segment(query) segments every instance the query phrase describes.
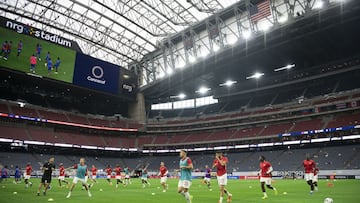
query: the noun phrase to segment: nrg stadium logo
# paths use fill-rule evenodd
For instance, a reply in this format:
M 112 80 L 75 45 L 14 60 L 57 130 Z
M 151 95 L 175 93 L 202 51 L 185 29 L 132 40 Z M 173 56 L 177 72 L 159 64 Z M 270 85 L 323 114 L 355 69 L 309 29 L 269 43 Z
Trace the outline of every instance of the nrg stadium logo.
M 42 39 L 48 41 L 67 47 L 72 47 L 72 45 L 71 41 L 65 39 L 55 34 L 51 34 L 41 30 L 38 30 L 35 28 L 25 25 L 14 22 L 8 20 L 5 25 L 6 25 L 6 27 L 11 29 L 15 31 L 20 34 L 30 35 L 31 36 Z

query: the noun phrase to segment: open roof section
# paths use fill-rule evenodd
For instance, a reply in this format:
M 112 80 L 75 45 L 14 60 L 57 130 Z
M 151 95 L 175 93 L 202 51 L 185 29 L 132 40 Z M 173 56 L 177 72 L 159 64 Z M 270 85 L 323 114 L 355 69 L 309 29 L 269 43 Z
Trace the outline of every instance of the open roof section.
M 174 34 L 239 1 L 240 0 L 146 0 L 60 0 L 1 0 L 0 9 L 0 15 L 12 19 L 58 34 L 78 42 L 83 52 L 92 56 L 98 58 L 126 67 L 130 64 L 138 62 L 147 54 L 154 51 L 158 48 L 157 43 L 166 37 Z

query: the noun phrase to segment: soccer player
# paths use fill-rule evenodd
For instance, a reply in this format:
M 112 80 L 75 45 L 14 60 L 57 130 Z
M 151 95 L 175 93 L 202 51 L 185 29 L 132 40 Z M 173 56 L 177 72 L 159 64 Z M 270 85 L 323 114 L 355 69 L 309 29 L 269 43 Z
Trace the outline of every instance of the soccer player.
M 66 198 L 70 198 L 73 190 L 76 184 L 80 181 L 87 191 L 88 192 L 88 196 L 90 197 L 92 196 L 88 187 L 85 180 L 85 176 L 87 172 L 87 166 L 85 163 L 85 159 L 81 157 L 79 163 L 74 165 L 72 168 L 72 169 L 76 169 L 76 174 L 74 178 L 68 194 L 66 197 Z
M 41 56 L 42 46 L 39 44 L 37 44 L 36 47 L 36 55 L 39 60 L 40 62 L 41 60 Z
M 48 75 L 50 75 L 53 67 L 53 63 L 51 59 L 52 58 L 48 58 L 47 63 Z
M 110 165 L 108 165 L 106 169 L 105 170 L 106 174 L 107 172 L 107 180 L 110 186 L 111 185 L 112 185 L 111 179 L 112 169 Z
M 148 172 L 146 168 L 146 167 L 143 166 L 141 170 L 142 174 L 141 179 L 142 183 L 142 187 L 144 188 L 147 186 L 145 185 L 151 186 L 150 182 L 148 180 Z
M 30 72 L 35 73 L 36 63 L 37 65 L 37 59 L 35 55 L 33 54 L 30 58 Z
M 58 74 L 58 69 L 60 65 L 61 62 L 59 57 L 58 57 L 54 65 L 55 70 L 55 74 Z
M 310 187 L 310 194 L 313 194 L 314 189 L 314 185 L 312 181 L 313 179 L 315 166 L 315 162 L 312 160 L 311 160 L 309 155 L 307 154 L 306 158 L 303 162 L 304 170 L 305 168 L 305 179 Z
M 47 66 L 48 61 L 52 58 L 51 57 L 49 50 L 46 55 L 45 60 L 46 61 L 44 65 L 45 65 L 46 68 Z
M 160 182 L 163 188 L 163 192 L 167 192 L 166 191 L 168 187 L 167 183 L 166 185 L 167 180 L 167 176 L 168 172 L 167 168 L 165 166 L 164 162 L 162 162 L 160 163 L 159 174 L 160 178 Z
M 7 44 L 4 57 L 5 61 L 6 59 L 7 61 L 10 54 L 12 47 L 12 41 L 9 41 Z
M 23 47 L 23 43 L 21 39 L 18 43 L 17 56 L 18 57 L 22 51 Z
M 315 191 L 319 190 L 318 189 L 318 177 L 319 169 L 320 168 L 316 167 L 314 169 L 314 176 L 312 180 L 314 187 Z
M 125 185 L 130 184 L 131 184 L 130 173 L 130 169 L 127 165 L 124 169 L 125 177 Z
M 181 150 L 180 153 L 180 158 L 181 158 L 179 163 L 180 169 L 180 178 L 178 184 L 178 193 L 184 196 L 187 202 L 187 203 L 191 203 L 192 201 L 192 197 L 189 192 L 189 189 L 191 185 L 192 174 L 191 173 L 193 166 L 192 160 L 188 157 L 187 158 L 187 154 L 185 150 Z
M 60 163 L 59 166 L 59 176 L 58 178 L 59 186 L 62 187 L 62 183 L 61 185 L 62 182 L 66 183 L 67 186 L 69 183 L 69 182 L 65 180 L 65 166 L 64 168 L 63 163 Z
M 48 189 L 51 182 L 52 176 L 52 171 L 55 170 L 54 157 L 50 158 L 48 162 L 44 163 L 41 169 L 42 169 L 43 173 L 40 185 L 39 186 L 37 192 L 37 196 L 41 195 L 40 194 L 41 187 L 44 186 L 43 195 L 46 196 L 46 192 Z
M 32 171 L 32 167 L 30 163 L 27 163 L 25 170 L 24 177 L 24 179 L 26 187 L 27 188 L 30 186 L 28 185 L 32 186 L 32 182 L 29 182 L 29 180 L 31 176 Z
M 114 169 L 116 180 L 116 190 L 118 187 L 119 183 L 123 184 L 122 177 L 121 175 L 122 169 L 119 164 L 117 164 L 115 169 Z
M 15 180 L 14 183 L 16 184 L 20 182 L 21 176 L 21 172 L 19 167 L 17 165 L 15 168 L 15 172 L 14 176 Z
M 91 181 L 95 183 L 97 183 L 96 179 L 97 177 L 97 171 L 98 169 L 94 166 L 96 165 L 92 165 L 91 174 L 92 174 L 91 179 Z M 93 184 L 92 182 L 91 187 L 93 186 Z
M 228 161 L 227 157 L 223 156 L 222 152 L 216 152 L 215 156 L 215 160 L 213 162 L 213 168 L 216 168 L 217 170 L 217 178 L 218 184 L 220 188 L 220 194 L 219 203 L 222 203 L 224 195 L 225 194 L 227 194 L 227 202 L 231 202 L 232 198 L 232 194 L 224 187 L 227 185 L 227 165 Z
M 8 168 L 6 164 L 1 170 L 1 177 L 0 181 L 1 183 L 4 179 L 6 181 L 8 177 Z
M 207 164 L 205 167 L 205 174 L 203 182 L 204 180 L 204 184 L 206 184 L 210 192 L 211 190 L 212 192 L 211 183 L 211 168 L 207 167 L 209 166 Z
M 275 195 L 277 195 L 277 191 L 276 188 L 271 185 L 272 178 L 271 180 L 272 174 L 270 173 L 274 170 L 273 169 L 270 162 L 266 161 L 264 156 L 260 156 L 259 158 L 260 164 L 260 172 L 259 170 L 260 178 L 261 187 L 263 194 L 262 200 L 263 199 L 267 199 L 268 197 L 265 189 L 265 185 L 266 183 L 266 187 L 272 190 L 274 190 Z
M 4 56 L 4 60 L 5 58 L 5 57 L 7 50 L 7 46 L 8 42 L 6 39 L 6 41 L 2 43 L 2 46 L 0 55 L 3 56 Z

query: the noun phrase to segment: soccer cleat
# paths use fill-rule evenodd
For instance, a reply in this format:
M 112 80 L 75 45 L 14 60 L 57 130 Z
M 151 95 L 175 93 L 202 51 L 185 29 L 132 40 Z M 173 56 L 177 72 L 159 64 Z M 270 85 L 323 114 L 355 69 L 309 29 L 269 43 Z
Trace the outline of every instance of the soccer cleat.
M 228 203 L 230 203 L 232 200 L 232 195 L 228 195 L 227 200 Z
M 274 194 L 277 195 L 278 195 L 278 190 L 277 192 L 276 188 L 274 188 Z
M 267 199 L 268 197 L 269 196 L 265 195 L 261 198 L 263 199 Z
M 46 192 L 43 192 L 43 196 L 46 196 Z
M 37 196 L 40 196 L 40 194 L 41 193 L 37 192 Z
M 70 198 L 71 197 L 71 193 L 69 192 L 67 196 L 66 197 L 66 198 Z
M 209 189 L 209 191 L 212 191 L 212 189 Z
M 165 190 L 161 191 L 165 193 L 167 191 Z
M 193 197 L 194 196 L 190 195 L 190 203 L 192 203 Z
M 91 197 L 93 196 L 91 194 L 88 190 L 88 196 Z
M 318 191 L 318 187 L 315 187 L 315 191 Z

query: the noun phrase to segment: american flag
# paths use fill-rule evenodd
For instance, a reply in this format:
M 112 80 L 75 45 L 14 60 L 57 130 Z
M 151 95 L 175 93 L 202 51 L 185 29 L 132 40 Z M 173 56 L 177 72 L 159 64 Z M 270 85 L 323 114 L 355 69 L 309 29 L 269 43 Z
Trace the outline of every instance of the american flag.
M 250 17 L 252 21 L 256 22 L 260 20 L 269 16 L 271 16 L 270 4 L 270 0 L 265 0 L 258 4 L 250 7 L 249 8 Z

